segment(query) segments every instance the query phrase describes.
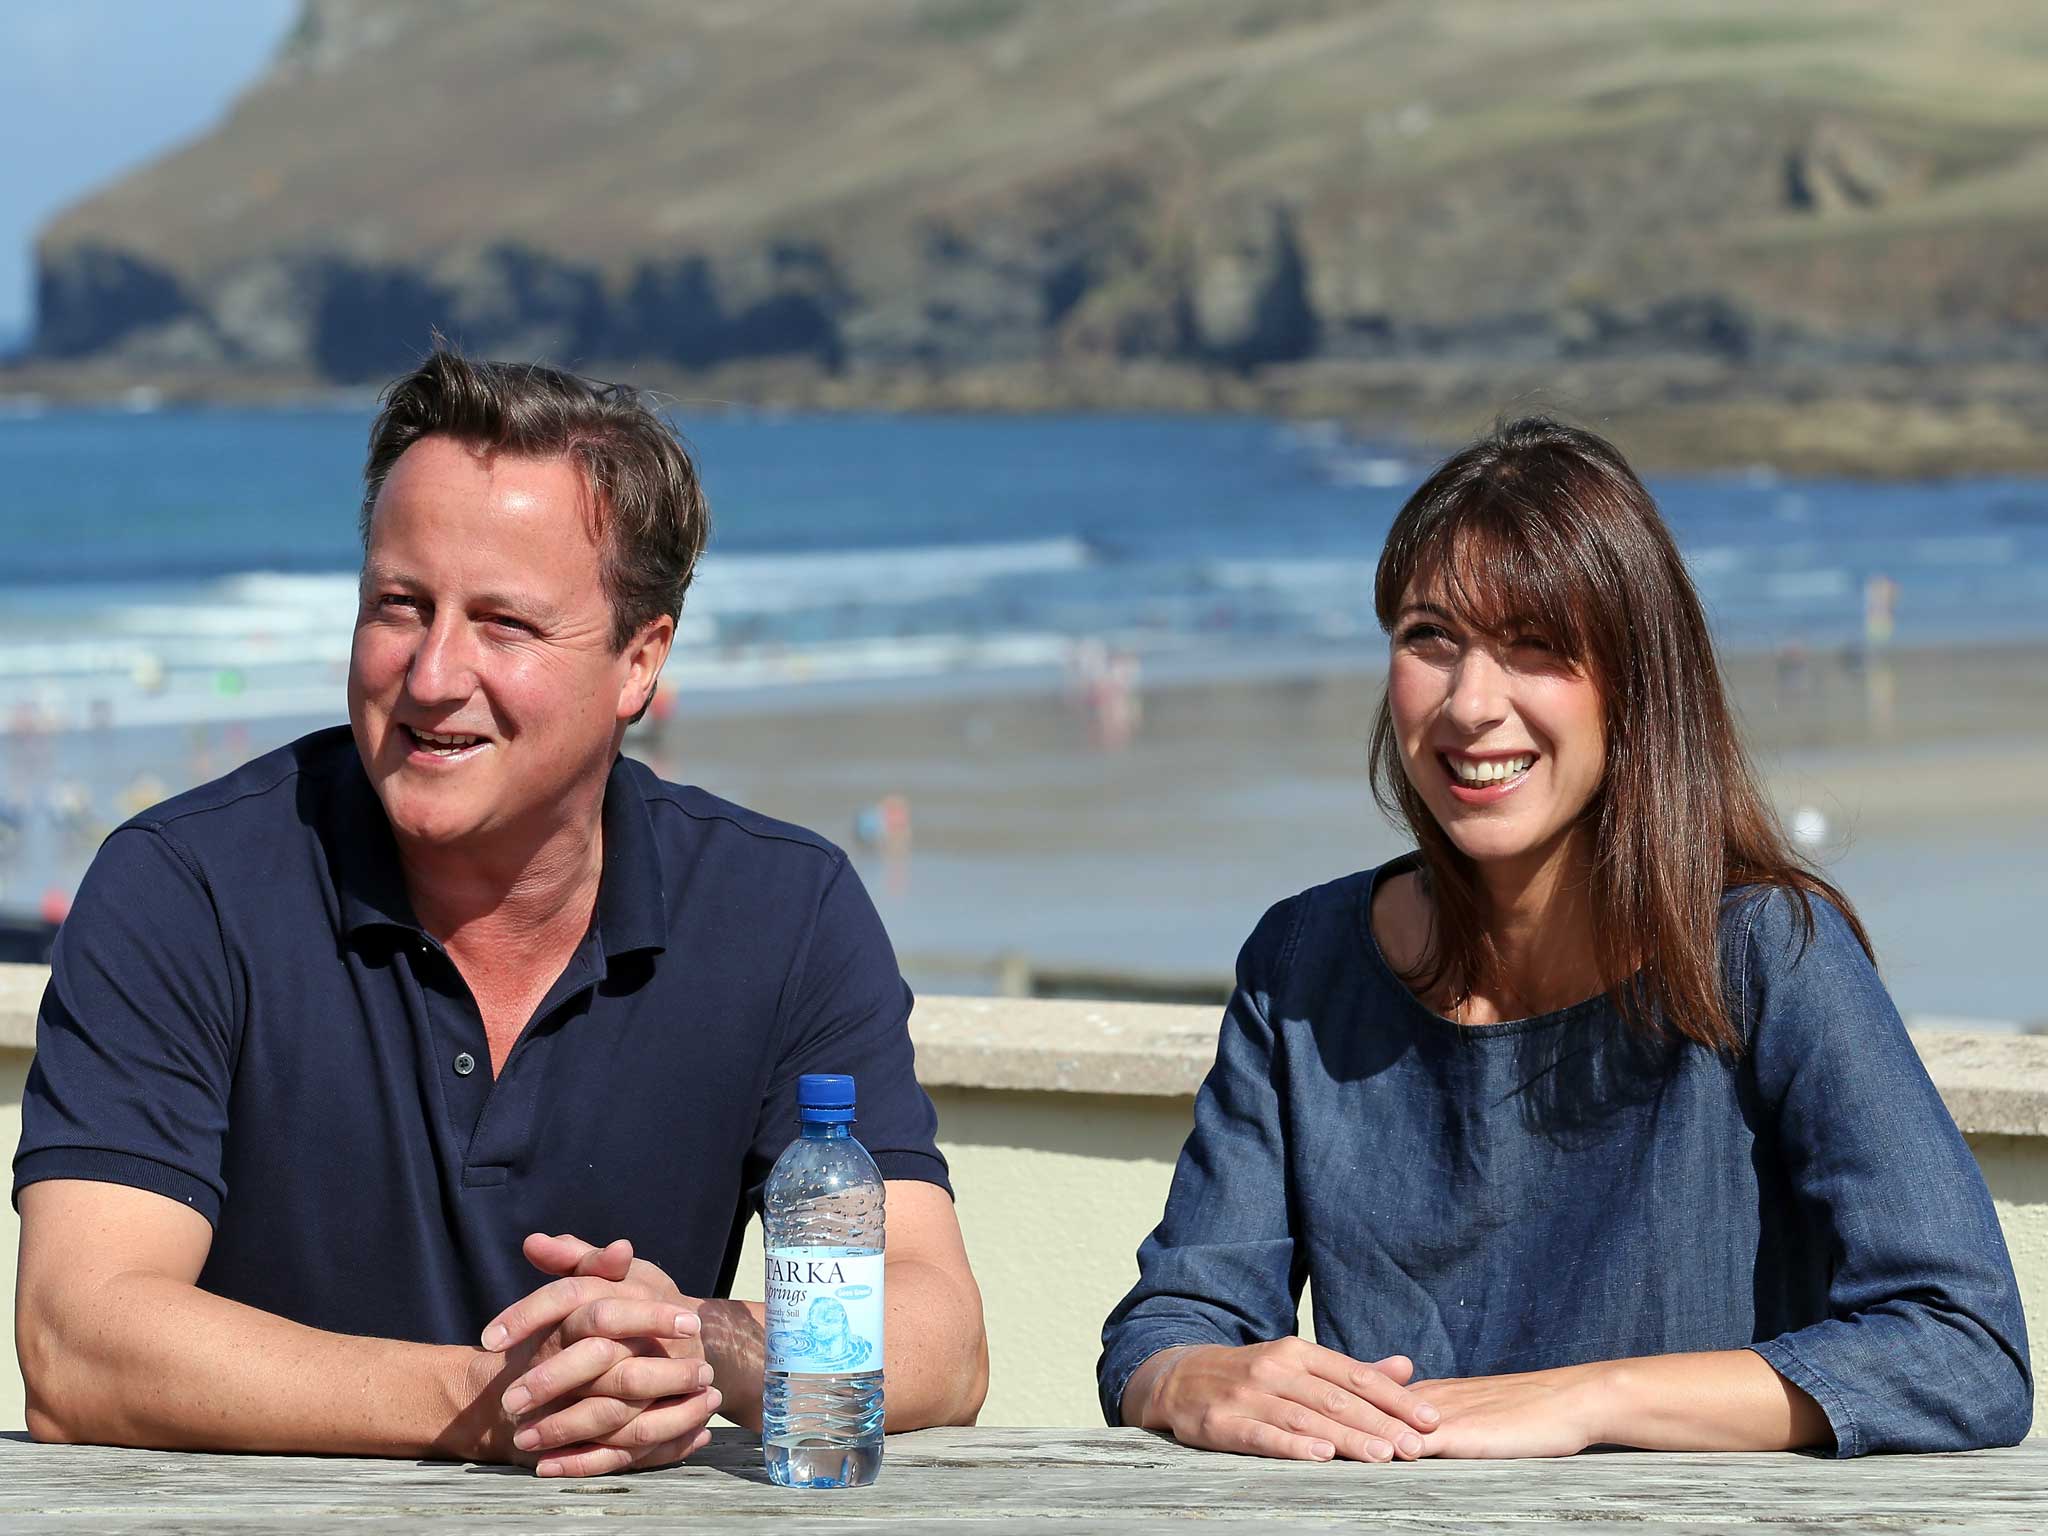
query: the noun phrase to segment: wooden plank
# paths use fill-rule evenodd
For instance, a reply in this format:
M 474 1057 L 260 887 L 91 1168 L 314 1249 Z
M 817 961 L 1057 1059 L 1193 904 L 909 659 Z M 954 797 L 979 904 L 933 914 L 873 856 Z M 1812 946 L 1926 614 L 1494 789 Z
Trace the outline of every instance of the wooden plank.
M 2048 1525 L 2048 1442 L 1959 1456 L 1883 1457 L 1845 1463 L 1799 1456 L 1599 1454 L 1552 1462 L 1429 1462 L 1383 1466 L 1290 1464 L 1198 1453 L 1136 1430 L 964 1429 L 892 1437 L 877 1486 L 838 1494 L 780 1490 L 767 1482 L 753 1436 L 722 1428 L 708 1449 L 682 1468 L 580 1482 L 541 1481 L 513 1468 L 337 1458 L 220 1456 L 35 1445 L 18 1436 L 0 1437 L 0 1529 L 184 1532 L 289 1528 L 313 1536 L 388 1518 L 431 1533 L 581 1529 L 601 1521 L 635 1527 L 759 1533 L 792 1520 L 924 1534 L 1016 1523 L 1148 1536 L 1203 1520 L 1287 1531 L 1399 1529 L 1432 1533 L 1490 1532 L 1565 1524 L 1580 1532 L 1807 1530 L 1820 1526 L 1886 1532 L 2010 1531 Z

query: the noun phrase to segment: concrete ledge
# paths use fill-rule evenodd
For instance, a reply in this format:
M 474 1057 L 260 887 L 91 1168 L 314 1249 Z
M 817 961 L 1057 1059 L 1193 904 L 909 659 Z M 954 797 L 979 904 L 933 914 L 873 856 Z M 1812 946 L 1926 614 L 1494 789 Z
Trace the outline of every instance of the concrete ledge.
M 1968 1134 L 2048 1137 L 2048 1035 L 1982 1034 L 1914 1029 L 1908 1019 L 1911 1038 L 1958 1127 Z
M 920 1077 L 930 1087 L 1173 1098 L 1193 1096 L 1214 1058 L 1219 1009 L 1186 1005 L 969 997 L 921 998 L 911 1021 Z M 2048 1137 L 2048 1035 L 1981 1033 L 1947 1029 L 1912 1029 L 1913 1041 L 1959 1127 L 1969 1134 Z M 41 966 L 0 965 L 0 1049 L 33 1050 L 35 1013 L 49 972 Z
M 919 1079 L 929 1086 L 1147 1096 L 1193 1096 L 1214 1058 L 1220 1009 L 1186 1005 L 974 997 L 924 997 L 917 1002 L 911 1022 Z
M 1202 1007 L 990 998 L 921 998 L 912 1020 L 920 1079 L 930 1086 L 1151 1096 L 1192 1096 L 1213 1061 L 1220 1009 Z M 1911 1037 L 1953 1117 L 1966 1134 L 2048 1136 L 2048 1036 L 1910 1028 Z
M 33 1050 L 36 1013 L 49 975 L 47 967 L 16 964 L 0 964 L 0 1049 Z

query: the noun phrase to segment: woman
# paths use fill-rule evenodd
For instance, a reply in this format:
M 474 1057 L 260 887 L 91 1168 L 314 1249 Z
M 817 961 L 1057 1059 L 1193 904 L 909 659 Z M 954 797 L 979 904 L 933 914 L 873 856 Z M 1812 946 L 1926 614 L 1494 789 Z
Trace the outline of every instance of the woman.
M 1616 450 L 1596 436 L 1537 418 L 1504 426 L 1448 461 L 1407 503 L 1389 534 L 1374 597 L 1391 645 L 1387 689 L 1370 748 L 1375 793 L 1413 833 L 1419 852 L 1281 902 L 1243 947 L 1236 990 L 1161 1223 L 1139 1250 L 1140 1281 L 1107 1321 L 1099 1380 L 1108 1421 L 1165 1430 L 1191 1445 L 1297 1459 L 1564 1455 L 1601 1443 L 1679 1450 L 1830 1448 L 1839 1456 L 2015 1442 L 2031 1423 L 2031 1382 L 2020 1298 L 1986 1188 L 1876 976 L 1866 935 L 1845 897 L 1795 860 L 1738 743 L 1699 602 L 1651 498 Z M 1303 1280 L 1311 1279 L 1317 1345 L 1292 1337 Z

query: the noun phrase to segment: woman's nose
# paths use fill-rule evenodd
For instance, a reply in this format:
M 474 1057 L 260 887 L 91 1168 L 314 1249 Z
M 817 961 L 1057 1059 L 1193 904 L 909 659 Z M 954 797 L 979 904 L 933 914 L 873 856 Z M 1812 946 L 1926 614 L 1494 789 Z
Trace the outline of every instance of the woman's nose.
M 1451 674 L 1444 712 L 1454 725 L 1468 734 L 1477 735 L 1503 719 L 1507 713 L 1505 672 L 1498 662 L 1483 646 L 1468 646 L 1463 651 Z

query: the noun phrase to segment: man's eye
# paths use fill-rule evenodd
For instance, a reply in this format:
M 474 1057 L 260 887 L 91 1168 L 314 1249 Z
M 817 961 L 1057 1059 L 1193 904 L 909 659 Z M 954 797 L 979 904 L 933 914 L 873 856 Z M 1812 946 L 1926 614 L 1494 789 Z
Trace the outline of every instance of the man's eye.
M 392 609 L 415 610 L 419 607 L 419 602 L 416 598 L 402 594 L 384 594 L 377 599 L 378 606 L 383 609 Z
M 494 627 L 520 633 L 533 633 L 532 626 L 521 620 L 507 615 L 490 615 L 486 621 Z

